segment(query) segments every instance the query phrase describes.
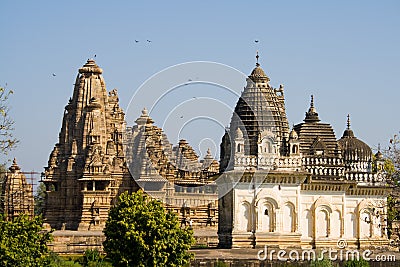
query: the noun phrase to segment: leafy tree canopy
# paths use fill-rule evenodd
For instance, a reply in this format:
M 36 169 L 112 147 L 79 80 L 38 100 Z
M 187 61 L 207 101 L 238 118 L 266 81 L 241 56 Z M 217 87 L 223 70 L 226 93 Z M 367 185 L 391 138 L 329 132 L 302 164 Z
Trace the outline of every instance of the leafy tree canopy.
M 182 266 L 190 261 L 192 256 L 188 251 L 194 242 L 193 232 L 190 228 L 181 229 L 177 216 L 172 211 L 166 212 L 161 202 L 153 199 L 145 194 L 141 190 L 132 194 L 124 193 L 120 196 L 116 205 L 110 209 L 109 216 L 104 231 L 106 238 L 104 244 L 104 249 L 114 266 Z
M 46 188 L 44 184 L 45 183 L 40 183 L 36 190 L 36 192 L 34 198 L 35 205 L 34 210 L 35 215 L 42 215 L 45 207 L 46 192 Z
M 6 221 L 3 216 L 0 216 L 0 266 L 6 267 L 11 266 L 15 267 L 20 266 L 48 266 L 49 262 L 47 242 L 51 241 L 51 233 L 43 231 L 42 226 L 43 221 L 42 221 L 41 217 L 35 217 L 31 220 L 27 215 L 23 214 L 14 219 L 13 221 Z
M 13 119 L 9 115 L 9 107 L 8 102 L 9 96 L 14 93 L 12 90 L 8 90 L 0 86 L 0 154 L 6 155 L 10 151 L 17 145 L 18 141 L 13 135 L 14 127 L 14 123 Z
M 400 177 L 400 140 L 399 136 L 396 134 L 390 139 L 388 148 L 385 152 L 385 155 L 387 159 L 385 162 L 385 169 L 393 182 L 394 181 L 395 185 L 399 185 Z

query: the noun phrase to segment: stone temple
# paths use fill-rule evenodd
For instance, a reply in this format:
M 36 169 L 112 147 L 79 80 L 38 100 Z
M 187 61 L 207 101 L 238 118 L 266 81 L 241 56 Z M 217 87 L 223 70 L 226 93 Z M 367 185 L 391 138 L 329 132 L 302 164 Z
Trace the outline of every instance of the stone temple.
M 208 179 L 219 172 L 219 163 L 208 154 L 201 162 L 194 151 L 185 140 L 181 140 L 176 148 L 171 145 L 162 130 L 154 125 L 145 108 L 133 127 L 126 127 L 125 115 L 119 104 L 119 100 L 116 89 L 107 92 L 101 68 L 93 60 L 89 60 L 79 71 L 72 96 L 65 108 L 59 140 L 50 155 L 43 182 L 46 186 L 47 197 L 44 217 L 47 224 L 54 229 L 63 230 L 100 230 L 104 228 L 110 206 L 114 204 L 118 195 L 125 191 L 132 192 L 139 189 L 139 185 L 151 195 L 164 201 L 168 209 L 176 211 L 184 225 L 189 224 L 195 226 L 216 227 L 217 215 L 217 200 L 216 183 Z
M 321 122 L 313 97 L 303 122 L 290 127 L 286 116 L 284 87 L 275 88 L 270 85 L 270 80 L 259 64 L 257 54 L 257 64 L 247 79 L 247 83 L 235 107 L 230 124 L 222 138 L 219 163 L 209 153 L 201 160 L 186 140 L 180 140 L 177 145 L 171 144 L 162 129 L 157 127 L 145 108 L 132 126 L 127 126 L 124 112 L 120 107 L 116 88 L 107 92 L 101 68 L 91 59 L 79 70 L 72 96 L 65 108 L 59 140 L 50 155 L 43 182 L 46 186 L 47 196 L 44 218 L 47 224 L 56 230 L 71 230 L 98 231 L 103 229 L 110 208 L 116 201 L 118 195 L 125 191 L 133 192 L 142 187 L 152 197 L 162 200 L 167 208 L 177 213 L 183 225 L 218 230 L 219 247 L 261 247 L 265 245 L 284 247 L 336 247 L 338 240 L 345 239 L 349 246 L 355 247 L 380 246 L 387 243 L 386 226 L 386 198 L 390 188 L 385 181 L 382 169 L 383 160 L 380 152 L 374 158 L 370 147 L 355 136 L 348 117 L 347 128 L 340 139 L 336 137 L 331 124 Z
M 273 88 L 268 77 L 260 66 L 257 54 L 257 63 L 247 80 L 247 84 L 235 108 L 230 125 L 222 139 L 221 150 L 221 175 L 219 185 L 219 223 L 218 227 L 219 243 L 221 247 L 259 247 L 268 246 L 313 248 L 318 247 L 336 247 L 338 240 L 345 239 L 349 246 L 356 247 L 380 246 L 387 243 L 386 226 L 386 197 L 389 191 L 382 172 L 382 155 L 378 153 L 375 161 L 370 147 L 356 137 L 350 126 L 350 118 L 348 117 L 347 128 L 338 140 L 330 124 L 321 122 L 312 95 L 310 107 L 306 114 L 303 122 L 295 125 L 290 131 L 285 111 L 283 86 Z
M 25 214 L 30 217 L 34 217 L 34 205 L 33 188 L 32 184 L 28 183 L 27 179 L 25 175 L 22 171 L 15 158 L 14 159 L 12 164 L 4 175 L 4 179 L 0 187 L 1 188 L 0 195 L 0 213 L 3 213 L 6 220 L 12 221 L 16 217 L 22 214 Z

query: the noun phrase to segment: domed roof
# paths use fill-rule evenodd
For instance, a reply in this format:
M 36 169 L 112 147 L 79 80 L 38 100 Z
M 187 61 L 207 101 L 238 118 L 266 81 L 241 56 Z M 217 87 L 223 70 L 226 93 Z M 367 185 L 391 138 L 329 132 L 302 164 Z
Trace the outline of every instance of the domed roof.
M 259 63 L 256 63 L 256 66 L 252 71 L 250 75 L 251 77 L 255 77 L 259 78 L 264 77 L 262 78 L 267 78 L 267 76 L 262 68 L 261 68 Z
M 319 118 L 318 114 L 314 105 L 314 98 L 315 97 L 311 96 L 311 102 L 310 106 L 303 123 L 297 124 L 292 128 L 297 132 L 300 143 L 300 152 L 304 155 L 310 155 L 312 156 L 321 153 L 325 156 L 336 156 L 337 144 L 338 144 L 336 136 L 332 127 L 330 124 L 321 122 Z
M 367 144 L 355 137 L 353 132 L 350 128 L 350 118 L 348 114 L 347 128 L 344 132 L 342 138 L 338 140 L 338 142 L 342 149 L 342 153 L 345 161 L 372 161 L 372 150 Z
M 268 77 L 265 73 L 263 69 L 261 68 L 259 63 L 258 62 L 259 56 L 257 50 L 256 60 L 257 58 L 256 66 L 252 71 L 249 77 L 253 82 L 269 82 L 270 79 Z

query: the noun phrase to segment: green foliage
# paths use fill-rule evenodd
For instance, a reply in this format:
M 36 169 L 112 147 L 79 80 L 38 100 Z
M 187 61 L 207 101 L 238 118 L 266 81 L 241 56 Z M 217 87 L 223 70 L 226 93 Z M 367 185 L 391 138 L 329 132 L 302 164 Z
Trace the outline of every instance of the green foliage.
M 370 267 L 369 262 L 362 258 L 358 259 L 360 260 L 350 260 L 345 262 L 344 267 Z
M 400 140 L 399 136 L 395 134 L 390 140 L 388 149 L 386 150 L 384 154 L 386 159 L 385 162 L 384 167 L 389 179 L 393 181 L 396 186 L 399 186 L 400 174 Z
M 78 263 L 71 259 L 65 259 L 61 257 L 57 254 L 53 252 L 50 252 L 49 257 L 49 267 L 81 267 L 82 265 Z
M 387 176 L 387 180 L 394 186 L 393 192 L 388 196 L 387 203 L 387 230 L 389 238 L 391 237 L 392 233 L 392 225 L 393 221 L 400 219 L 400 214 L 396 203 L 399 199 L 400 185 L 400 140 L 398 135 L 394 135 L 390 140 L 388 149 L 385 151 L 384 156 L 385 154 L 384 170 Z
M 387 202 L 387 218 L 388 226 L 387 230 L 389 239 L 392 233 L 392 222 L 397 219 L 398 219 L 399 213 L 396 208 L 396 198 L 391 195 L 388 195 Z
M 228 264 L 222 261 L 219 261 L 219 259 L 216 263 L 215 267 L 228 267 Z
M 332 267 L 334 266 L 331 260 L 327 259 L 328 258 L 324 258 L 322 259 L 318 259 L 311 261 L 310 266 L 313 267 Z
M 14 121 L 10 118 L 9 113 L 9 109 L 8 102 L 9 96 L 14 93 L 12 90 L 8 90 L 0 86 L 0 154 L 7 155 L 9 151 L 16 147 L 18 140 L 13 136 L 14 126 Z
M 51 252 L 49 257 L 50 261 L 49 267 L 112 267 L 111 263 L 105 260 L 104 256 L 100 254 L 97 250 L 87 250 L 83 256 L 71 256 L 67 257 L 61 256 L 53 252 Z
M 5 221 L 3 217 L 0 218 L 0 266 L 48 266 L 49 262 L 47 242 L 51 241 L 51 233 L 43 231 L 42 226 L 43 221 L 42 221 L 41 217 L 34 217 L 33 219 L 29 219 L 27 215 L 24 214 L 17 217 L 12 221 Z
M 45 207 L 46 191 L 46 186 L 43 184 L 45 183 L 40 183 L 37 189 L 36 193 L 34 197 L 34 202 L 35 206 L 34 207 L 34 211 L 35 215 L 42 215 Z
M 188 251 L 194 242 L 193 232 L 190 228 L 181 229 L 177 216 L 171 211 L 167 212 L 159 201 L 152 199 L 141 191 L 132 194 L 124 193 L 119 197 L 118 204 L 110 209 L 109 216 L 104 231 L 106 239 L 103 245 L 108 257 L 114 266 L 138 266 L 142 267 L 149 266 L 182 266 L 189 262 L 192 256 Z
M 80 262 L 83 265 L 81 266 L 96 267 L 110 267 L 112 266 L 111 263 L 110 263 L 106 261 L 104 256 L 97 250 L 86 250 Z
M 6 168 L 4 164 L 0 164 L 0 214 L 4 213 L 4 194 L 3 190 L 5 178 L 6 170 Z

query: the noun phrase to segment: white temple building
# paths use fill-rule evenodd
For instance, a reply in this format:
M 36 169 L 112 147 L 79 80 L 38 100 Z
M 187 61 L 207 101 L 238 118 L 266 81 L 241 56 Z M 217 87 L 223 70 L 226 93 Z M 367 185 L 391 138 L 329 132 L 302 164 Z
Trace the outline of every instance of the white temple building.
M 386 227 L 386 200 L 390 189 L 385 180 L 382 171 L 383 159 L 379 151 L 373 161 L 373 153 L 368 145 L 356 138 L 350 126 L 350 117 L 342 137 L 338 140 L 330 124 L 321 122 L 312 97 L 310 107 L 303 122 L 293 126 L 291 132 L 287 120 L 284 101 L 284 89 L 282 85 L 278 88 L 273 88 L 268 77 L 260 66 L 257 54 L 257 63 L 247 80 L 247 84 L 238 101 L 229 127 L 222 139 L 220 169 L 222 175 L 218 178 L 219 202 L 219 218 L 218 233 L 220 247 L 252 247 L 277 246 L 281 248 L 292 247 L 310 248 L 329 247 L 337 248 L 337 242 L 344 239 L 349 247 L 360 248 L 384 245 L 388 243 Z

